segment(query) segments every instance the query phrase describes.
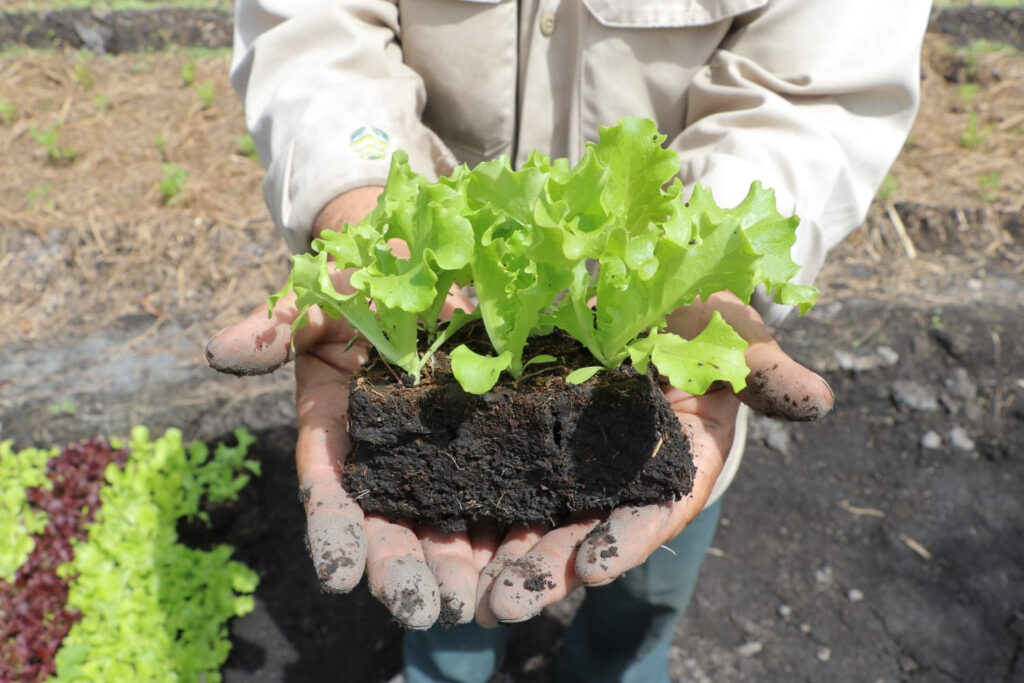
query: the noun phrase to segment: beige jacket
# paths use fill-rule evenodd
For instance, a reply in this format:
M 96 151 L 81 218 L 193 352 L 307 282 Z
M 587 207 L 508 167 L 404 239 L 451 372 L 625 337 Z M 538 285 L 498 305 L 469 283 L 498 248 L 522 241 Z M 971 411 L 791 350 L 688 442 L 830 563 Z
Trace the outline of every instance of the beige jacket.
M 775 189 L 780 211 L 801 216 L 793 258 L 803 266 L 797 281 L 812 283 L 827 252 L 862 221 L 873 196 L 909 132 L 918 104 L 920 46 L 931 6 L 928 0 L 325 0 L 237 0 L 232 82 L 244 101 L 247 123 L 267 172 L 264 191 L 271 214 L 294 252 L 307 251 L 313 219 L 329 200 L 348 189 L 385 182 L 391 150 L 406 149 L 414 169 L 436 178 L 460 162 L 473 163 L 507 153 L 517 165 L 534 149 L 576 160 L 599 128 L 626 116 L 651 117 L 681 156 L 683 185 L 706 184 L 724 206 L 738 203 L 755 179 Z M 735 445 L 713 498 L 729 484 L 739 464 L 746 422 L 744 412 Z M 758 306 L 771 322 L 785 314 L 761 301 Z

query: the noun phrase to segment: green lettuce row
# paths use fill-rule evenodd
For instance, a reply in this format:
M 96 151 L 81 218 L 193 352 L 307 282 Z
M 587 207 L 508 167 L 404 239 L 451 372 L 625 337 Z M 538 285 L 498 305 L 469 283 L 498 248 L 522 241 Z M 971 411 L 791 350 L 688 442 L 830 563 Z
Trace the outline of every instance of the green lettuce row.
M 731 291 L 747 304 L 756 288 L 763 287 L 780 303 L 806 311 L 814 303 L 818 290 L 789 282 L 799 269 L 789 256 L 799 219 L 778 214 L 773 193 L 754 182 L 746 199 L 733 209 L 719 208 L 710 191 L 698 185 L 684 203 L 678 154 L 662 146 L 665 138 L 648 119 L 630 118 L 600 132 L 599 142 L 589 144 L 577 165 L 535 152 L 519 170 L 513 170 L 506 156 L 455 172 L 433 184 L 411 170 L 405 153 L 395 153 L 386 187 L 375 210 L 366 219 L 340 232 L 327 231 L 312 243 L 313 254 L 296 256 L 290 281 L 269 303 L 294 289 L 301 314 L 293 327 L 304 325 L 308 308 L 316 304 L 335 319 L 343 316 L 388 360 L 416 379 L 431 353 L 468 320 L 482 319 L 492 346 L 493 356 L 462 347 L 452 353 L 453 372 L 463 388 L 472 393 L 488 392 L 504 370 L 519 378 L 531 360 L 522 358 L 528 339 L 558 327 L 587 347 L 600 367 L 615 368 L 627 359 L 644 369 L 650 361 L 676 385 L 698 395 L 716 381 L 728 381 L 737 390 L 746 385 L 745 342 L 720 316 L 713 318 L 704 333 L 690 342 L 664 330 L 669 312 L 720 291 Z M 446 323 L 437 319 L 451 286 L 474 285 L 479 304 L 473 315 L 458 314 Z M 331 261 L 340 269 L 353 269 L 350 292 L 337 292 L 330 279 Z M 409 244 L 409 259 L 395 257 L 386 243 L 397 238 Z M 427 332 L 428 349 L 418 348 L 418 332 Z M 600 265 L 596 278 L 589 265 Z
M 42 532 L 48 523 L 48 517 L 44 511 L 33 509 L 27 502 L 26 489 L 40 487 L 53 488 L 47 476 L 47 461 L 58 454 L 58 449 L 45 450 L 30 448 L 15 452 L 12 440 L 0 442 L 0 539 L 4 539 L 0 546 L 0 581 L 14 582 L 16 572 L 27 560 L 35 545 L 33 536 Z
M 221 680 L 219 669 L 230 651 L 226 620 L 251 612 L 258 575 L 241 563 L 230 559 L 233 550 L 224 544 L 209 551 L 191 549 L 177 542 L 176 524 L 180 518 L 207 517 L 200 507 L 202 499 L 214 501 L 233 499 L 259 469 L 259 463 L 245 458 L 254 438 L 244 430 L 236 430 L 237 447 L 218 446 L 212 454 L 203 443 L 183 444 L 181 432 L 173 429 L 154 441 L 143 426 L 133 429 L 128 458 L 123 469 L 112 463 L 105 471 L 106 483 L 100 492 L 102 503 L 85 543 L 76 543 L 74 560 L 58 569 L 62 576 L 71 577 L 68 605 L 79 610 L 84 617 L 71 628 L 57 655 L 57 681 L 140 681 Z

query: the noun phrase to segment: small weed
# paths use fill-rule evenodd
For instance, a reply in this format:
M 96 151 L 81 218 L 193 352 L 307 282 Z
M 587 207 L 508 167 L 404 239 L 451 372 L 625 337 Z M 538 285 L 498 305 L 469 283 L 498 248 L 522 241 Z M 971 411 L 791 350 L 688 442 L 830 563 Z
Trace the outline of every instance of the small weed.
M 986 39 L 978 39 L 970 43 L 965 49 L 966 52 L 973 54 L 982 54 L 1004 52 L 1013 55 L 1017 54 L 1019 51 L 1014 45 L 999 41 L 994 41 Z
M 86 65 L 81 62 L 77 62 L 74 67 L 75 79 L 79 86 L 85 91 L 90 91 L 94 86 L 95 82 L 93 72 Z
M 161 134 L 155 138 L 155 145 L 162 162 L 169 163 L 170 159 L 167 148 L 167 142 L 165 137 Z
M 237 136 L 236 142 L 238 153 L 248 157 L 252 160 L 258 163 L 260 162 L 259 156 L 254 143 L 251 137 L 252 136 L 248 134 Z
M 995 201 L 998 197 L 998 192 L 1001 187 L 1001 174 L 997 171 L 979 176 L 979 184 L 985 191 L 984 196 L 984 200 L 990 203 Z
M 45 131 L 40 131 L 34 127 L 29 129 L 32 136 L 46 150 L 48 161 L 52 163 L 71 163 L 76 157 L 77 153 L 74 149 L 61 146 L 59 141 L 60 131 L 60 124 L 55 124 Z
M 107 111 L 112 108 L 110 100 L 108 96 L 103 95 L 99 95 L 92 98 L 92 103 L 95 108 L 101 111 Z
M 179 199 L 182 191 L 189 175 L 187 171 L 176 164 L 164 163 L 162 166 L 164 173 L 164 177 L 158 185 L 158 189 L 165 204 L 169 204 Z
M 963 134 L 959 138 L 958 143 L 960 147 L 971 150 L 976 149 L 982 145 L 988 139 L 988 131 L 982 127 L 976 112 L 972 111 L 968 113 L 968 121 L 967 126 Z
M 196 61 L 192 59 L 183 64 L 180 71 L 181 78 L 183 85 L 187 87 L 192 85 L 195 80 Z
M 5 124 L 9 124 L 14 120 L 16 113 L 16 106 L 12 103 L 6 101 L 0 100 L 0 120 Z
M 212 105 L 216 95 L 214 82 L 210 81 L 205 82 L 196 86 L 196 91 L 199 97 L 201 110 L 208 110 Z
M 968 83 L 959 86 L 957 90 L 958 96 L 965 107 L 970 108 L 979 90 L 978 84 L 974 83 Z
M 887 200 L 898 190 L 899 186 L 898 182 L 892 174 L 888 174 L 882 184 L 878 191 L 878 198 L 884 201 Z
M 76 415 L 76 407 L 74 402 L 69 398 L 65 397 L 61 401 L 53 403 L 48 406 L 48 410 L 51 415 Z
M 55 203 L 52 199 L 47 201 L 52 192 L 52 184 L 48 182 L 34 187 L 27 192 L 25 196 L 28 206 L 50 212 L 56 209 Z

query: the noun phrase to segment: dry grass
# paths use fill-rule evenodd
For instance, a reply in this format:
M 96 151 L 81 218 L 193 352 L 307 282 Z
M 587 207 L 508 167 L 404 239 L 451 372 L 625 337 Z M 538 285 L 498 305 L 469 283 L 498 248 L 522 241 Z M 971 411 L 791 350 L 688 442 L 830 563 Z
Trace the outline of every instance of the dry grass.
M 268 221 L 260 189 L 263 170 L 239 150 L 237 139 L 245 133 L 240 105 L 227 80 L 228 56 L 179 52 L 98 58 L 78 53 L 17 52 L 0 55 L 0 299 L 0 344 L 62 338 L 115 323 L 121 316 L 148 315 L 156 328 L 170 322 L 204 336 L 237 318 L 283 282 L 288 266 L 287 251 Z M 1020 270 L 1020 248 L 993 220 L 960 227 L 972 234 L 968 249 L 944 254 L 933 248 L 910 260 L 907 245 L 921 242 L 912 225 L 901 236 L 891 210 L 900 201 L 946 206 L 1021 211 L 1024 188 L 1024 58 L 1005 52 L 957 53 L 943 37 L 929 36 L 924 62 L 924 103 L 916 127 L 867 226 L 838 249 L 822 277 L 825 290 L 835 285 L 836 297 L 887 286 L 888 291 L 920 291 L 924 282 L 978 274 L 993 257 Z M 54 161 L 33 134 L 56 127 L 60 148 L 74 151 L 74 160 Z M 166 175 L 165 164 L 173 164 L 189 174 L 179 193 L 166 199 L 157 188 Z M 943 73 L 958 73 L 977 89 L 969 98 L 960 85 L 945 80 Z M 972 148 L 961 141 L 975 115 L 979 136 Z M 182 67 L 193 63 L 194 82 L 183 83 Z M 204 108 L 202 90 L 212 84 L 213 100 Z M 11 121 L 3 122 L 5 102 L 15 106 Z
M 227 81 L 227 56 L 197 57 L 183 52 L 96 58 L 73 53 L 26 53 L 0 59 L 0 101 L 15 104 L 14 119 L 0 126 L 0 295 L 5 302 L 0 318 L 0 342 L 59 337 L 81 325 L 104 326 L 125 315 L 142 314 L 161 320 L 170 315 L 183 327 L 195 323 L 224 324 L 261 299 L 255 294 L 279 285 L 286 272 L 287 253 L 268 221 L 260 190 L 262 168 L 238 150 L 237 138 L 245 133 L 240 106 Z M 73 154 L 74 160 L 53 160 L 32 132 L 42 132 L 59 129 L 59 148 Z M 189 176 L 175 196 L 165 197 L 157 187 L 168 174 L 166 163 L 182 168 Z M 182 83 L 182 65 L 193 62 L 195 74 L 192 85 Z M 213 101 L 204 109 L 203 91 L 213 87 Z

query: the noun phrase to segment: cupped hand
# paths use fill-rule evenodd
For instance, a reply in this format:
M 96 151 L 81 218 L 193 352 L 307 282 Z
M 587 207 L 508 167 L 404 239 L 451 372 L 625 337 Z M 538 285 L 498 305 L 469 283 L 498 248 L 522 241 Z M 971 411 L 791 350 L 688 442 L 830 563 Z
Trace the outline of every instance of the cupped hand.
M 582 515 L 555 529 L 536 527 L 516 530 L 507 536 L 484 569 L 477 590 L 476 619 L 486 627 L 529 619 L 551 604 L 561 600 L 579 586 L 602 586 L 645 561 L 647 557 L 682 531 L 703 509 L 723 468 L 733 442 L 736 419 L 741 401 L 762 414 L 794 421 L 812 421 L 830 412 L 835 398 L 824 379 L 791 359 L 778 345 L 755 310 L 727 292 L 678 310 L 669 319 L 669 330 L 689 339 L 699 334 L 716 309 L 749 344 L 745 360 L 751 369 L 745 389 L 736 395 L 726 387 L 696 396 L 666 385 L 665 395 L 690 441 L 696 469 L 692 493 L 678 501 L 663 504 L 619 508 L 606 515 Z
M 437 529 L 365 513 L 342 486 L 342 470 L 350 448 L 347 421 L 350 378 L 368 358 L 368 349 L 344 320 L 332 320 L 315 307 L 308 311 L 308 324 L 297 331 L 294 340 L 298 434 L 296 461 L 300 495 L 307 517 L 307 546 L 323 590 L 346 593 L 358 584 L 365 571 L 370 592 L 388 608 L 397 620 L 410 629 L 427 628 L 439 619 L 447 625 L 472 621 L 477 579 L 498 544 L 495 530 L 483 524 L 461 533 L 446 533 Z M 278 301 L 270 318 L 263 306 L 253 311 L 245 320 L 218 333 L 207 345 L 207 359 L 216 370 L 241 375 L 261 374 L 275 370 L 292 359 L 290 326 L 297 316 L 294 293 Z M 335 272 L 332 276 L 336 290 L 351 293 L 346 272 Z M 456 306 L 467 308 L 470 304 L 454 293 L 446 304 L 449 313 Z
M 350 448 L 347 426 L 348 393 L 351 378 L 368 356 L 368 348 L 344 320 L 332 320 L 315 307 L 308 311 L 308 324 L 297 331 L 294 340 L 298 434 L 296 461 L 300 495 L 307 517 L 307 546 L 323 590 L 343 593 L 355 588 L 365 573 L 369 589 L 405 627 L 416 629 L 427 628 L 438 620 L 450 624 L 472 621 L 478 577 L 499 542 L 494 529 L 481 524 L 466 532 L 453 534 L 374 514 L 365 514 L 342 485 L 342 470 Z M 294 294 L 278 300 L 270 318 L 262 305 L 241 322 L 218 333 L 207 345 L 207 360 L 217 370 L 239 375 L 266 374 L 293 360 L 291 325 L 297 315 Z M 328 204 L 318 216 L 315 233 L 358 221 L 375 206 L 380 187 L 365 187 L 343 194 Z M 346 272 L 333 272 L 332 279 L 336 290 L 351 293 Z M 470 308 L 465 298 L 453 292 L 446 305 L 448 315 L 454 307 Z M 404 244 L 391 245 L 397 255 L 408 255 Z

